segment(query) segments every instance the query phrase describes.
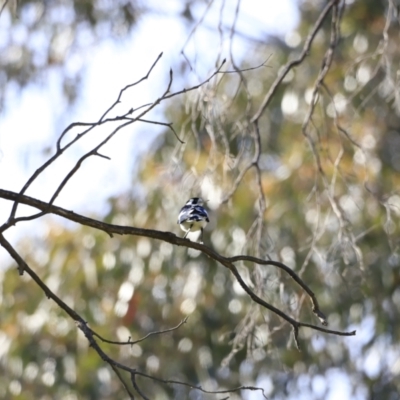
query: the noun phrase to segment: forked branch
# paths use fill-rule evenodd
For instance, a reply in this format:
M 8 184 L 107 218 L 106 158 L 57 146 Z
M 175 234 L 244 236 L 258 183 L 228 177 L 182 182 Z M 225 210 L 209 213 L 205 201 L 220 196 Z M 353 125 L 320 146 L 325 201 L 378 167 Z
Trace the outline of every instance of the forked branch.
M 271 311 L 291 324 L 295 333 L 296 343 L 298 347 L 297 335 L 300 327 L 306 327 L 323 332 L 343 336 L 350 336 L 355 335 L 356 331 L 346 332 L 332 330 L 315 325 L 301 322 L 294 319 L 285 313 L 262 299 L 253 292 L 245 283 L 243 279 L 240 275 L 234 263 L 238 261 L 247 261 L 262 265 L 271 265 L 281 269 L 291 276 L 305 291 L 308 295 L 312 304 L 312 309 L 323 325 L 327 325 L 326 318 L 320 309 L 318 302 L 313 292 L 305 283 L 294 271 L 284 264 L 276 261 L 265 260 L 254 257 L 241 255 L 229 258 L 221 255 L 209 247 L 177 236 L 170 232 L 164 232 L 155 230 L 109 224 L 77 214 L 73 212 L 41 201 L 24 195 L 22 196 L 16 193 L 0 189 L 0 197 L 9 200 L 14 201 L 18 198 L 21 203 L 34 207 L 46 213 L 51 213 L 75 222 L 84 225 L 103 231 L 110 235 L 116 234 L 123 235 L 141 236 L 163 241 L 176 245 L 195 249 L 200 251 L 218 263 L 229 269 L 242 287 L 254 302 Z

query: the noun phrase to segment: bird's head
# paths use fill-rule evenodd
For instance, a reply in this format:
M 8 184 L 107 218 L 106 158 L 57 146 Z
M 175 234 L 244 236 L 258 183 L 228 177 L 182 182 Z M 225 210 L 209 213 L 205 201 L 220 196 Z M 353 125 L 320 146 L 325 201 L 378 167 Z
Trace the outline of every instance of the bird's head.
M 198 205 L 202 206 L 204 203 L 203 199 L 199 197 L 195 197 L 190 199 L 186 202 L 186 205 L 192 206 L 193 205 Z

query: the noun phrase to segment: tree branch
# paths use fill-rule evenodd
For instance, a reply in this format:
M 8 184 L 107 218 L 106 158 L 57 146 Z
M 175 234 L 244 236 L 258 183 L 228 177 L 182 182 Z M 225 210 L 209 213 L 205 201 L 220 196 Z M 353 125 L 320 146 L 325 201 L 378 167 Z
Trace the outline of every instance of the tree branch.
M 241 386 L 233 389 L 216 391 L 209 391 L 204 389 L 200 386 L 196 386 L 185 382 L 163 379 L 143 373 L 116 361 L 107 355 L 102 349 L 93 336 L 100 337 L 88 326 L 87 322 L 56 295 L 51 291 L 48 287 L 28 265 L 14 248 L 5 238 L 1 233 L 0 235 L 0 245 L 5 248 L 17 264 L 19 271 L 25 271 L 38 285 L 43 291 L 49 299 L 51 299 L 73 319 L 77 323 L 77 327 L 81 330 L 87 339 L 90 345 L 97 353 L 103 361 L 107 362 L 117 375 L 131 399 L 134 399 L 133 394 L 122 377 L 119 370 L 128 371 L 131 375 L 131 381 L 133 375 L 139 375 L 158 382 L 166 384 L 175 384 L 184 386 L 201 391 L 205 393 L 215 394 L 226 393 L 231 393 L 242 390 L 259 390 L 264 394 L 263 389 L 251 386 Z M 134 387 L 143 398 L 146 399 L 144 395 L 132 380 Z M 165 331 L 166 332 L 176 329 L 186 321 L 186 319 L 176 327 Z M 155 332 L 153 334 L 164 332 Z M 110 341 L 104 340 L 110 343 Z
M 93 331 L 93 335 L 96 336 L 102 341 L 106 343 L 120 345 L 131 345 L 139 343 L 143 341 L 152 336 L 162 334 L 173 331 L 179 329 L 182 325 L 186 323 L 189 317 L 185 317 L 178 325 L 172 328 L 167 329 L 148 333 L 148 334 L 140 339 L 133 341 L 132 341 L 130 336 L 128 340 L 128 341 L 123 342 L 119 341 L 114 341 L 106 339 L 101 336 L 97 333 Z
M 239 256 L 228 258 L 221 255 L 205 245 L 181 238 L 170 232 L 166 232 L 148 229 L 108 224 L 97 220 L 86 217 L 64 209 L 27 196 L 0 189 L 0 198 L 2 198 L 14 201 L 17 197 L 21 203 L 32 206 L 41 210 L 58 215 L 69 220 L 103 231 L 109 234 L 129 235 L 146 237 L 163 241 L 176 245 L 199 250 L 212 259 L 229 269 L 242 287 L 253 301 L 265 308 L 271 311 L 291 324 L 294 330 L 296 340 L 298 331 L 302 326 L 317 330 L 326 333 L 344 336 L 350 336 L 355 335 L 356 331 L 348 332 L 343 332 L 331 330 L 310 324 L 306 324 L 296 320 L 280 310 L 265 301 L 258 296 L 246 285 L 234 264 L 237 261 L 244 260 L 256 263 L 262 265 L 273 265 L 285 271 L 308 293 L 313 305 L 313 311 L 318 317 L 322 323 L 326 325 L 326 318 L 319 308 L 319 306 L 314 294 L 294 271 L 285 265 L 276 261 L 264 260 L 249 256 Z M 4 230 L 5 224 L 0 229 L 1 234 Z
M 302 62 L 309 53 L 312 44 L 325 19 L 333 7 L 337 4 L 339 0 L 331 0 L 325 7 L 321 13 L 318 19 L 315 23 L 312 30 L 306 39 L 301 53 L 298 58 L 287 63 L 281 70 L 281 71 L 273 83 L 259 108 L 252 118 L 250 122 L 255 122 L 260 118 L 271 101 L 276 91 L 280 84 L 291 69 L 297 66 L 302 63 Z

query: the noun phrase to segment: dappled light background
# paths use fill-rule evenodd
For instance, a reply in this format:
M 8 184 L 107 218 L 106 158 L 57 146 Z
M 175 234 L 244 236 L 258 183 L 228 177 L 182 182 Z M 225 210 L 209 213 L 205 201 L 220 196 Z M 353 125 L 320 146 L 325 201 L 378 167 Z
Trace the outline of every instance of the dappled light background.
M 0 79 L 4 92 L 2 118 L 12 111 L 11 101 L 35 82 L 45 86 L 47 77 L 57 71 L 58 97 L 66 113 L 57 113 L 41 156 L 27 163 L 31 173 L 52 153 L 57 138 L 74 114 L 81 120 L 96 121 L 115 100 L 122 87 L 143 77 L 162 49 L 149 35 L 136 36 L 144 27 L 146 18 L 169 18 L 180 22 L 179 40 L 171 42 L 170 50 L 144 84 L 127 90 L 114 115 L 156 100 L 167 86 L 170 66 L 174 72 L 173 91 L 204 81 L 226 60 L 223 71 L 198 89 L 167 101 L 150 116 L 157 121 L 172 123 L 176 134 L 166 126 L 148 124 L 122 131 L 105 150 L 112 160 L 90 159 L 56 203 L 113 224 L 181 233 L 176 222 L 178 211 L 189 197 L 202 196 L 207 202 L 211 220 L 205 232 L 205 244 L 226 256 L 245 254 L 283 262 L 298 273 L 316 295 L 332 329 L 344 331 L 357 330 L 357 336 L 341 337 L 305 329 L 300 332 L 301 353 L 296 348 L 289 325 L 272 313 L 254 304 L 228 270 L 197 251 L 142 237 L 114 237 L 52 217 L 17 224 L 13 239 L 26 261 L 59 297 L 79 313 L 99 335 L 110 340 L 135 341 L 152 332 L 183 325 L 130 346 L 102 345 L 108 356 L 157 377 L 193 383 L 207 390 L 223 390 L 245 385 L 261 387 L 265 396 L 274 399 L 396 399 L 400 390 L 399 271 L 399 137 L 400 111 L 398 99 L 399 17 L 392 0 L 341 1 L 335 18 L 329 17 L 322 25 L 305 60 L 286 74 L 261 114 L 260 108 L 275 80 L 290 61 L 298 57 L 323 7 L 315 0 L 289 4 L 279 31 L 273 31 L 254 17 L 263 12 L 255 2 L 251 11 L 242 4 L 190 2 L 160 10 L 137 2 L 120 2 L 119 6 L 106 2 L 55 2 L 56 6 L 42 6 L 28 1 L 4 8 L 0 21 L 10 34 L 1 44 L 7 51 Z M 1 268 L 0 371 L 0 397 L 32 399 L 95 399 L 128 398 L 114 372 L 100 359 L 71 320 L 26 276 L 19 277 L 13 264 L 3 256 L 8 268 Z M 262 298 L 300 321 L 318 324 L 305 293 L 280 269 L 243 262 L 237 266 L 246 283 Z M 114 40 L 126 51 L 125 43 L 152 44 L 152 52 L 136 51 L 123 82 L 114 71 L 120 60 L 110 62 L 110 72 L 91 85 L 100 99 L 96 106 L 86 103 L 85 71 L 94 68 L 89 62 L 91 50 Z M 207 394 L 174 384 L 162 385 L 139 376 L 136 380 L 150 399 L 220 399 L 227 395 Z M 57 170 L 30 194 L 46 201 L 78 157 L 90 149 L 84 146 L 65 160 L 65 169 Z M 10 148 L 1 146 L 14 131 L 9 121 L 7 131 L 1 130 L 0 145 L 4 157 L 0 166 L 4 189 L 21 190 L 25 169 L 14 183 L 3 167 Z M 262 399 L 262 391 L 242 390 L 229 394 L 229 399 Z M 91 147 L 103 133 L 100 129 L 86 139 Z M 100 198 L 101 207 L 93 207 L 87 193 Z M 107 183 L 117 179 L 122 182 L 110 192 Z M 10 205 L 3 198 L 0 204 L 8 216 Z M 115 80 L 112 93 L 101 90 Z M 260 112 L 257 131 L 253 117 Z M 76 209 L 77 199 L 86 203 Z M 41 131 L 40 120 L 34 130 Z

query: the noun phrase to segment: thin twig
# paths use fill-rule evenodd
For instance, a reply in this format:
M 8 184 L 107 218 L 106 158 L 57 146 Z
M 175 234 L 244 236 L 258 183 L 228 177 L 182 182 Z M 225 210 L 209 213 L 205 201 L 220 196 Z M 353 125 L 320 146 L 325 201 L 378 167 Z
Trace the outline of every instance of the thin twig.
M 133 386 L 140 396 L 145 400 L 150 400 L 141 390 L 138 386 L 136 382 L 136 374 L 133 372 L 131 372 L 131 381 Z
M 133 341 L 132 341 L 130 336 L 128 340 L 128 341 L 123 342 L 119 341 L 114 341 L 103 338 L 103 337 L 94 331 L 93 330 L 93 335 L 98 337 L 101 340 L 106 343 L 120 345 L 131 345 L 139 343 L 147 339 L 152 336 L 166 333 L 171 332 L 178 329 L 184 324 L 187 322 L 188 318 L 189 317 L 185 317 L 177 326 L 163 330 L 151 332 L 149 333 L 145 336 L 140 339 Z
M 319 304 L 315 295 L 312 291 L 298 275 L 290 268 L 284 264 L 278 261 L 266 260 L 262 260 L 258 258 L 250 256 L 244 256 L 242 255 L 229 258 L 228 260 L 233 263 L 239 261 L 249 261 L 261 265 L 272 265 L 278 268 L 283 270 L 292 277 L 292 278 L 308 294 L 313 306 L 312 310 L 317 316 L 320 320 L 323 325 L 328 325 L 327 319 L 320 309 Z
M 163 54 L 163 52 L 161 52 L 151 66 L 146 75 L 137 81 L 131 84 L 126 85 L 123 89 L 121 89 L 118 96 L 116 100 L 104 113 L 101 117 L 99 121 L 100 123 L 105 117 L 120 101 L 123 93 L 128 89 L 139 84 L 145 80 L 147 80 L 155 66 L 161 58 Z

